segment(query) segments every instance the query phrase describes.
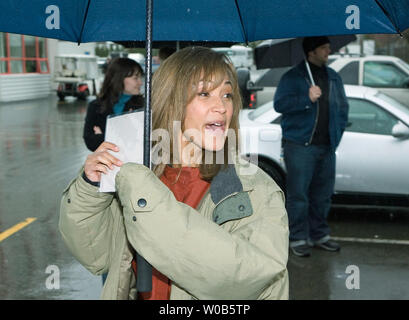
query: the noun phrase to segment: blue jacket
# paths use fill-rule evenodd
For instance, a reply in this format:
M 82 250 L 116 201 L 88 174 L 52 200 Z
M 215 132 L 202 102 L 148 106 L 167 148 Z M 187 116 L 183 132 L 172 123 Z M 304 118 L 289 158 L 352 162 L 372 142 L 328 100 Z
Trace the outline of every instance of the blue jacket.
M 313 104 L 309 98 L 309 89 L 311 84 L 304 61 L 303 61 L 283 75 L 276 91 L 274 101 L 274 107 L 277 112 L 282 113 L 281 125 L 284 139 L 307 146 L 310 145 L 315 131 L 318 118 L 318 101 Z M 327 67 L 329 83 L 329 131 L 331 147 L 335 150 L 339 144 L 348 120 L 348 113 L 349 107 L 341 77 L 332 69 Z

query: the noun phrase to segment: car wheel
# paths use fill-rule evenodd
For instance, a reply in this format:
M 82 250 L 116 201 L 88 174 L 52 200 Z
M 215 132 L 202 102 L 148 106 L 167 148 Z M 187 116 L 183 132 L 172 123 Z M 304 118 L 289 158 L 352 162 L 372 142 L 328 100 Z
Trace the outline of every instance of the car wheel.
M 260 168 L 272 178 L 278 185 L 283 191 L 285 194 L 285 178 L 284 174 L 283 174 L 270 163 L 266 161 L 260 160 L 259 159 L 258 166 Z
M 86 100 L 86 99 L 90 94 L 90 92 L 87 88 L 85 91 L 79 94 L 78 99 L 81 100 Z
M 57 93 L 59 100 L 60 101 L 64 101 L 65 99 L 65 97 L 63 93 L 59 92 L 57 92 Z

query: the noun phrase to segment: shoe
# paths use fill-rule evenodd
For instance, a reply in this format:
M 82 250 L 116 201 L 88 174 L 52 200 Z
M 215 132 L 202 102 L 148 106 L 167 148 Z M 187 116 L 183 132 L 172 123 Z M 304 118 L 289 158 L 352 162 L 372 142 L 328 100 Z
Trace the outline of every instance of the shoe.
M 293 254 L 300 257 L 309 257 L 311 254 L 311 247 L 307 244 L 303 244 L 301 245 L 290 247 L 290 248 Z
M 340 245 L 336 242 L 332 240 L 328 240 L 322 243 L 314 243 L 315 247 L 321 248 L 321 249 L 332 252 L 337 252 L 341 250 Z

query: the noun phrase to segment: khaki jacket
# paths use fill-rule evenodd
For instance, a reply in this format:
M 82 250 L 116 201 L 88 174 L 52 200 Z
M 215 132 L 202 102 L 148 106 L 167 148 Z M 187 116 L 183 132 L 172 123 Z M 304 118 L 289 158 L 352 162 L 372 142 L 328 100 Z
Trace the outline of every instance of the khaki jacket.
M 288 247 L 288 223 L 283 193 L 274 181 L 261 170 L 252 165 L 230 165 L 228 169 L 220 171 L 213 180 L 209 189 L 196 210 L 176 200 L 172 192 L 145 166 L 129 163 L 122 166 L 116 178 L 117 193 L 99 193 L 98 188 L 87 183 L 80 175 L 70 183 L 64 192 L 61 202 L 59 227 L 64 241 L 75 258 L 93 274 L 100 275 L 109 271 L 102 293 L 101 299 L 134 299 L 136 295 L 135 278 L 131 265 L 134 249 L 140 254 L 155 268 L 172 280 L 170 299 L 288 299 L 288 275 L 287 271 Z M 141 206 L 144 202 L 139 199 L 145 199 L 147 205 Z

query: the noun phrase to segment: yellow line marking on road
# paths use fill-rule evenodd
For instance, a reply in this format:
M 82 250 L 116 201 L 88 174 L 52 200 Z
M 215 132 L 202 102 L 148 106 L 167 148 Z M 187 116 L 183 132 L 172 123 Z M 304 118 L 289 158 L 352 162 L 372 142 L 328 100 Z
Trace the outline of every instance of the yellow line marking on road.
M 36 220 L 38 218 L 33 218 L 29 217 L 31 218 L 26 218 L 25 221 L 19 223 L 8 229 L 0 234 L 0 242 L 22 229 Z

